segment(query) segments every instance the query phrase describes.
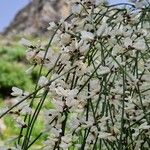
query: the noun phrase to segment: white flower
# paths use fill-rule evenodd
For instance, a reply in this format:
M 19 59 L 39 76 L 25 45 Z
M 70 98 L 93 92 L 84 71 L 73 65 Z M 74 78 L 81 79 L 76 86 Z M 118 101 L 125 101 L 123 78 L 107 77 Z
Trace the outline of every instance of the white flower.
M 68 95 L 68 91 L 63 88 L 63 87 L 60 86 L 55 89 L 55 90 L 58 95 L 63 96 L 67 96 Z
M 60 86 L 55 89 L 55 90 L 58 95 L 63 96 L 70 98 L 74 98 L 76 95 L 78 91 L 77 89 L 71 89 L 73 90 L 67 89 L 65 91 L 65 89 Z
M 68 96 L 66 97 L 71 98 L 77 97 L 76 96 L 78 92 L 78 90 L 77 89 L 73 89 L 68 91 Z
M 108 67 L 104 66 L 100 66 L 100 68 L 98 70 L 98 74 L 101 75 L 107 74 L 110 73 L 110 69 Z
M 147 124 L 147 122 L 145 122 L 139 126 L 139 129 L 146 129 L 144 130 L 149 129 L 150 129 L 150 125 Z
M 12 91 L 14 91 L 10 94 L 13 96 L 22 96 L 23 92 L 24 91 L 16 87 L 12 87 Z
M 68 150 L 68 148 L 71 144 L 66 143 L 62 141 L 61 142 L 59 146 L 64 150 Z
M 71 142 L 71 138 L 72 138 L 71 134 L 67 134 L 67 135 L 61 137 L 61 140 L 66 143 L 70 143 Z
M 89 69 L 86 63 L 83 63 L 82 61 L 78 61 L 75 63 L 77 66 L 76 72 L 78 76 L 81 76 L 85 74 Z
M 97 31 L 97 36 L 101 36 L 105 31 L 107 27 L 107 24 L 106 23 L 102 23 L 104 24 L 100 25 Z
M 134 41 L 129 37 L 128 37 L 124 39 L 124 46 L 127 48 L 131 47 L 137 50 L 145 50 L 146 48 L 145 40 L 141 38 L 139 38 Z
M 44 140 L 44 145 L 45 145 L 43 150 L 49 150 L 54 149 L 55 144 L 58 140 L 58 139 L 53 137 L 51 138 L 49 137 L 45 142 Z
M 74 3 L 71 8 L 72 13 L 75 14 L 80 14 L 82 10 L 82 6 L 79 4 Z
M 70 99 L 66 98 L 66 105 L 69 107 L 76 106 L 77 105 L 77 101 L 74 99 Z
M 89 114 L 89 117 L 87 121 L 86 118 L 79 118 L 81 119 L 80 122 L 82 122 L 82 127 L 84 128 L 88 128 L 93 126 L 94 122 L 93 116 Z
M 38 82 L 38 86 L 42 87 L 43 86 L 47 84 L 48 83 L 48 79 L 44 76 L 41 76 Z
M 44 58 L 45 56 L 45 51 L 39 51 L 35 56 L 34 58 L 36 62 L 40 64 Z M 47 58 L 47 57 L 46 56 L 46 58 Z
M 137 50 L 146 50 L 146 46 L 145 41 L 144 39 L 138 39 L 138 41 L 136 41 L 133 45 L 133 47 Z
M 118 14 L 116 19 L 114 21 L 115 23 L 119 23 L 123 21 L 124 17 L 123 19 L 123 15 L 119 14 Z
M 117 44 L 113 47 L 112 54 L 113 56 L 117 56 L 115 55 L 120 54 L 124 52 L 124 48 L 118 44 Z
M 51 129 L 51 133 L 56 137 L 60 137 L 59 136 L 61 132 L 61 129 L 58 129 L 54 127 Z
M 26 105 L 26 106 L 23 107 L 21 111 L 23 115 L 24 113 L 25 115 L 28 114 L 28 115 L 32 113 L 32 108 Z
M 31 60 L 35 57 L 36 53 L 36 51 L 34 50 L 30 50 L 26 52 L 26 56 L 27 60 Z
M 150 125 L 146 122 L 142 108 L 148 113 L 148 109 L 150 96 L 150 61 L 148 53 L 148 49 L 150 45 L 149 40 L 149 24 L 144 18 L 147 14 L 147 8 L 143 5 L 147 0 L 133 0 L 136 7 L 124 7 L 124 11 L 119 11 L 113 4 L 110 8 L 108 3 L 104 4 L 107 0 L 66 0 L 72 8 L 68 20 L 61 19 L 58 25 L 53 22 L 49 24 L 48 30 L 50 30 L 50 38 L 58 27 L 57 33 L 53 35 L 50 47 L 45 55 L 46 41 L 41 46 L 38 44 L 33 49 L 31 44 L 27 39 L 22 39 L 21 44 L 28 46 L 27 58 L 34 64 L 41 65 L 43 61 L 43 67 L 50 71 L 47 77 L 42 74 L 38 81 L 38 86 L 41 90 L 37 94 L 37 100 L 43 96 L 45 87 L 49 85 L 49 90 L 46 99 L 50 100 L 44 115 L 45 127 L 42 132 L 47 136 L 43 150 L 60 149 L 66 150 L 71 148 L 78 149 L 82 149 L 83 141 L 85 140 L 84 148 L 87 150 L 97 148 L 98 144 L 101 139 L 109 143 L 117 144 L 117 139 L 120 138 L 121 128 L 122 110 L 124 110 L 124 127 L 127 131 L 131 129 L 132 142 L 127 133 L 123 133 L 122 138 L 126 138 L 129 144 L 133 142 L 134 147 L 138 149 L 142 146 L 149 147 L 142 142 L 149 133 Z M 29 100 L 20 102 L 29 94 L 18 88 L 13 87 L 12 95 L 17 97 L 15 98 L 19 103 L 12 112 L 10 111 L 20 127 L 28 127 L 23 119 L 25 115 L 29 115 L 33 113 L 28 102 Z M 83 140 L 79 140 L 84 132 L 87 128 L 86 138 L 83 134 Z M 102 142 L 102 149 L 107 149 L 106 144 Z M 0 114 L 5 114 L 7 110 L 1 110 Z M 31 72 L 34 66 L 26 72 Z M 50 79 L 54 81 L 50 84 Z M 141 97 L 143 106 L 141 107 Z M 124 107 L 121 103 L 124 102 Z M 32 109 L 38 109 L 38 107 Z M 140 142 L 138 144 L 136 140 Z
M 76 129 L 77 129 L 80 124 L 79 119 L 78 119 L 74 117 L 70 120 L 70 128 L 72 131 Z
M 103 132 L 99 132 L 98 138 L 99 137 L 101 139 L 108 139 L 109 136 L 111 136 L 111 133 Z
M 68 134 L 69 135 L 62 136 L 61 139 L 60 147 L 65 150 L 69 149 L 68 148 L 71 144 L 71 140 L 72 136 Z
M 84 40 L 93 40 L 94 38 L 94 34 L 90 32 L 85 31 L 81 31 L 81 39 Z
M 62 112 L 63 112 L 64 104 L 64 102 L 60 100 L 53 99 L 52 102 L 52 103 L 56 109 L 57 111 Z
M 22 127 L 26 127 L 27 126 L 24 121 L 23 121 L 21 117 L 17 117 L 16 120 L 17 123 L 20 128 Z
M 59 112 L 57 110 L 53 109 L 48 109 L 50 110 L 45 110 L 44 113 L 44 115 L 46 123 L 48 123 L 48 126 L 49 124 L 55 117 L 59 115 Z
M 24 38 L 23 38 L 18 42 L 21 44 L 25 46 L 31 46 L 32 45 L 30 41 Z
M 55 22 L 51 22 L 50 21 L 49 26 L 47 29 L 52 31 L 53 30 L 57 27 L 56 26 Z
M 72 35 L 65 33 L 61 35 L 61 44 L 63 45 L 67 45 L 71 40 L 71 36 Z
M 95 5 L 98 6 L 106 2 L 106 0 L 95 0 Z
M 82 53 L 87 52 L 89 50 L 90 46 L 90 44 L 86 43 L 88 42 L 83 41 L 83 44 L 79 46 L 79 51 Z
M 124 39 L 124 45 L 127 49 L 129 46 L 132 46 L 132 42 L 133 42 L 131 38 L 129 37 L 128 37 Z

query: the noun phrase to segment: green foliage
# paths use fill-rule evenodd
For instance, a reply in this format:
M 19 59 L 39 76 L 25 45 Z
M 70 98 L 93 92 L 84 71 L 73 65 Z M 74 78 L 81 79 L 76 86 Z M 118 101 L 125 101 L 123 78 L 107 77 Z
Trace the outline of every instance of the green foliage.
M 25 71 L 27 68 L 27 66 L 25 56 L 25 49 L 24 47 L 17 44 L 14 42 L 12 43 L 7 45 L 3 45 L 3 43 L 0 47 L 0 57 L 1 55 L 0 64 L 0 95 L 4 97 L 5 97 L 10 95 L 12 86 L 16 86 L 25 90 L 28 89 L 32 89 L 33 84 L 33 80 L 25 73 Z
M 25 58 L 26 49 L 22 46 L 21 46 L 15 43 L 21 39 L 17 39 L 16 41 L 12 43 L 6 46 L 0 43 L 0 57 L 1 55 L 0 64 L 0 107 L 4 106 L 4 101 L 5 97 L 10 96 L 11 90 L 13 86 L 14 86 L 24 89 L 22 90 L 32 91 L 35 82 L 37 81 L 40 68 L 40 66 L 36 66 L 31 74 L 32 75 L 27 75 L 25 72 L 29 67 Z M 19 132 L 18 128 L 15 124 L 15 122 L 12 117 L 8 116 L 4 117 L 4 122 L 7 128 L 6 129 L 1 135 L 0 133 L 0 146 L 5 144 L 9 145 L 13 145 L 13 140 L 8 141 L 11 136 L 12 138 L 12 139 L 19 134 Z M 41 115 L 42 116 L 37 119 L 37 125 L 34 129 L 33 138 L 34 139 L 39 135 L 39 131 L 43 130 L 44 124 L 43 116 Z M 33 150 L 36 149 L 42 145 L 42 141 L 47 137 L 43 136 L 45 137 L 41 137 L 41 141 L 38 141 Z M 43 70 L 46 75 L 47 70 L 43 69 Z M 45 108 L 49 107 L 49 105 L 45 104 Z
M 0 140 L 6 141 L 7 143 L 7 139 L 8 141 L 11 136 L 13 140 L 13 137 L 16 137 L 19 133 L 19 128 L 17 125 L 16 127 L 15 120 L 13 120 L 13 118 L 9 116 L 8 116 L 4 118 L 4 122 L 7 127 L 2 136 L 0 136 Z M 39 131 L 43 130 L 43 120 L 44 122 L 42 115 L 37 121 L 37 125 L 34 129 L 33 137 L 34 139 L 39 135 Z M 39 145 L 41 146 L 42 145 L 42 141 L 38 141 L 35 147 L 37 147 Z M 9 145 L 13 145 L 14 140 L 10 141 L 9 140 Z M 41 138 L 43 141 L 45 137 L 41 137 Z
M 8 46 L 6 47 L 7 46 L 0 47 L 0 54 L 3 59 L 11 61 L 24 61 L 25 60 L 24 56 L 25 58 L 25 49 L 21 46 L 16 45 L 18 46 L 13 45 L 15 46 L 9 47 Z
M 15 62 L 11 63 L 13 62 L 8 62 L 7 60 L 3 59 L 1 59 L 0 62 L 0 88 L 2 92 L 1 94 L 4 96 L 6 95 L 4 94 L 9 95 L 11 90 L 12 86 L 16 86 L 24 89 L 31 88 L 32 88 L 32 82 L 28 75 L 25 72 L 25 66 L 23 64 L 19 64 Z

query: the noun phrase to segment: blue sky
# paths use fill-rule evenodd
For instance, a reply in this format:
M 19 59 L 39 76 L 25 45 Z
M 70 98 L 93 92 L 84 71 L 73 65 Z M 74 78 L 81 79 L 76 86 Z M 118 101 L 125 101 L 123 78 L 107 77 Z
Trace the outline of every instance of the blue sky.
M 9 25 L 9 24 L 12 20 L 17 12 L 19 10 L 25 6 L 25 5 L 31 1 L 32 0 L 0 0 L 0 31 L 3 31 L 4 28 Z M 127 2 L 127 0 L 108 0 L 112 3 Z

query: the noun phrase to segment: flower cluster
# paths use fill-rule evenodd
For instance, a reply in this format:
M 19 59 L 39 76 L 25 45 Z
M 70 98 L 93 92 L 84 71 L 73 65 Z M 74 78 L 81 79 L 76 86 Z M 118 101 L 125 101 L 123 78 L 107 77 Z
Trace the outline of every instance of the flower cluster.
M 25 115 L 26 126 L 21 120 L 15 120 L 21 124 L 21 134 L 24 129 L 26 134 L 18 137 L 18 144 L 21 145 L 23 150 L 29 149 L 40 136 L 46 134 L 47 138 L 44 142 L 43 150 L 70 149 L 94 150 L 103 149 L 101 150 L 114 149 L 122 150 L 129 149 L 148 149 L 149 145 L 150 125 L 150 87 L 150 31 L 149 15 L 150 5 L 147 0 L 123 5 L 108 5 L 107 1 L 103 0 L 74 0 L 68 2 L 71 7 L 71 14 L 66 20 L 62 19 L 59 24 L 52 22 L 48 28 L 51 32 L 51 39 L 45 51 L 41 46 L 34 46 L 28 41 L 23 38 L 22 43 L 28 47 L 27 57 L 34 66 L 39 65 L 41 66 L 39 73 L 40 76 L 34 92 L 27 95 L 20 89 L 14 88 L 12 95 L 20 97 L 22 95 L 28 98 L 21 98 L 21 102 L 17 106 L 22 116 Z M 44 109 L 45 125 L 45 130 L 40 133 L 37 139 L 32 139 L 31 135 L 37 118 L 41 110 L 43 105 L 47 99 L 52 107 L 51 109 Z M 40 97 L 37 107 L 33 112 L 31 108 L 36 97 Z M 42 75 L 42 67 L 48 68 L 47 74 Z M 29 105 L 26 104 L 26 99 L 31 100 Z

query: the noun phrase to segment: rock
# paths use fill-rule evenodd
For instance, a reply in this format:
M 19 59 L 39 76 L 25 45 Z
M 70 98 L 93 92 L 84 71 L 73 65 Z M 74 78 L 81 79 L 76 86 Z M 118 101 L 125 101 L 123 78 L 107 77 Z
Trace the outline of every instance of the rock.
M 60 18 L 68 16 L 69 12 L 69 7 L 65 1 L 66 0 L 32 0 L 30 3 L 17 13 L 17 14 L 14 19 L 10 24 L 5 30 L 3 34 L 4 35 L 14 35 L 18 34 L 29 35 L 40 35 L 44 33 L 45 33 L 46 30 L 50 21 L 56 21 L 56 22 L 61 19 Z

